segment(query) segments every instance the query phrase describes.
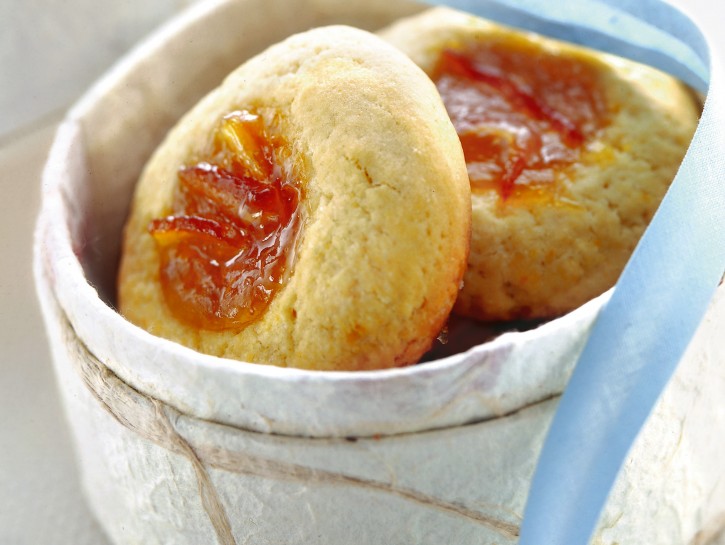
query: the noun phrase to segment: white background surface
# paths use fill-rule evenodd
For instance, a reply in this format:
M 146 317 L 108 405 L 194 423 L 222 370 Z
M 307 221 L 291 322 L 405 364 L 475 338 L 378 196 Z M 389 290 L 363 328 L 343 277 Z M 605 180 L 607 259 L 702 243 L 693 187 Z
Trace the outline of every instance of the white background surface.
M 32 231 L 40 193 L 39 176 L 55 126 L 69 104 L 118 57 L 156 24 L 193 0 L 162 0 L 150 3 L 143 0 L 72 0 L 67 2 L 31 0 L 2 0 L 0 11 L 0 196 L 0 379 L 0 545 L 104 545 L 108 543 L 91 516 L 82 497 L 68 431 L 63 418 L 33 288 L 31 270 Z M 721 28 L 725 22 L 725 4 L 719 0 L 679 0 L 675 3 L 693 15 L 709 33 L 725 58 L 725 37 Z

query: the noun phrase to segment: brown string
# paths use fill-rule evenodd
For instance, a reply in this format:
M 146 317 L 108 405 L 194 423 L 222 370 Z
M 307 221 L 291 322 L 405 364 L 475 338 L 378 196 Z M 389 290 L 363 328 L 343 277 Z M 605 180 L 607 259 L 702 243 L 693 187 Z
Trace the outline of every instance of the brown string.
M 722 538 L 725 536 L 725 513 L 721 513 L 700 529 L 690 542 L 690 545 L 714 545 L 722 543 L 725 543 L 725 539 Z
M 162 447 L 175 453 L 185 456 L 191 463 L 196 476 L 201 501 L 216 534 L 219 545 L 237 545 L 225 510 L 212 483 L 203 463 L 193 448 L 177 431 L 171 422 L 170 413 L 175 418 L 180 414 L 176 410 L 151 397 L 142 395 L 124 383 L 87 350 L 75 333 L 69 322 L 65 319 L 63 331 L 67 348 L 71 351 L 70 358 L 90 392 L 116 421 L 128 429 Z

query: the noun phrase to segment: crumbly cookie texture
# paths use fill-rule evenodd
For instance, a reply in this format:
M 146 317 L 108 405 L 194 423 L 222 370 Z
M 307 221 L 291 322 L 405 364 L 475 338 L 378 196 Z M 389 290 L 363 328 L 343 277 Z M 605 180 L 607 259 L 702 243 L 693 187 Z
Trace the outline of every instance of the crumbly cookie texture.
M 120 311 L 126 318 L 153 333 L 208 354 L 259 363 L 319 370 L 350 370 L 384 368 L 414 363 L 429 347 L 444 324 L 458 294 L 466 263 L 470 234 L 470 190 L 460 143 L 434 85 L 405 55 L 372 34 L 341 26 L 318 29 L 290 37 L 242 65 L 179 122 L 149 161 L 138 184 L 126 228 L 118 288 Z M 251 107 L 277 128 L 288 144 L 293 158 L 302 164 L 303 218 L 293 264 L 286 282 L 261 317 L 239 331 L 195 329 L 176 319 L 165 303 L 159 283 L 159 255 L 147 228 L 151 220 L 169 214 L 179 168 L 204 149 L 216 124 L 226 113 Z
M 525 33 L 517 33 L 554 55 L 570 56 L 598 65 L 609 109 L 610 121 L 582 150 L 580 161 L 559 173 L 566 200 L 553 205 L 531 202 L 531 206 L 507 205 L 489 193 L 474 192 L 472 196 L 472 238 L 468 269 L 455 312 L 483 320 L 503 320 L 552 317 L 575 308 L 613 285 L 676 173 L 697 124 L 699 109 L 690 92 L 675 79 L 654 69 L 619 58 Z M 405 53 L 430 75 L 444 49 L 464 50 L 493 36 L 516 32 L 481 19 L 445 8 L 437 8 L 400 21 L 379 34 Z

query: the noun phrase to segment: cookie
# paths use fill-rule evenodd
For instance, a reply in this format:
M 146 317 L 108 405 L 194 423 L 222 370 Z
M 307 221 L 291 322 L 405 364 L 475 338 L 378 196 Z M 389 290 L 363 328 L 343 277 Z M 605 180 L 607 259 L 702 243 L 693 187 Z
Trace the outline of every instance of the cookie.
M 242 65 L 180 121 L 150 159 L 138 183 L 126 228 L 118 284 L 119 311 L 129 320 L 154 334 L 209 354 L 251 362 L 308 369 L 333 370 L 375 369 L 412 364 L 427 350 L 443 326 L 457 296 L 465 268 L 470 234 L 470 190 L 460 143 L 434 85 L 406 56 L 370 33 L 346 27 L 326 27 L 290 37 Z
M 699 111 L 691 93 L 677 80 L 652 68 L 623 59 L 508 28 L 449 9 L 437 8 L 400 21 L 379 34 L 412 58 L 435 81 L 460 136 L 468 166 L 472 192 L 472 237 L 468 269 L 455 311 L 466 316 L 489 321 L 548 318 L 568 312 L 613 286 L 674 176 L 695 130 Z

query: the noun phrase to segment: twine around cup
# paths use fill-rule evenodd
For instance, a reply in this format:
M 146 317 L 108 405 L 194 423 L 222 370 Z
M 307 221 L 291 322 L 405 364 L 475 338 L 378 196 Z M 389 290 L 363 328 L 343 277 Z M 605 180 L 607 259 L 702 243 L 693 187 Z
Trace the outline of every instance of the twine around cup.
M 504 538 L 515 539 L 519 536 L 519 526 L 491 517 L 460 504 L 451 503 L 407 488 L 397 487 L 392 484 L 277 461 L 223 448 L 218 445 L 198 444 L 186 439 L 176 424 L 182 418 L 199 426 L 219 426 L 233 432 L 246 433 L 260 433 L 187 415 L 159 400 L 138 391 L 123 381 L 96 357 L 79 337 L 61 309 L 57 306 L 64 345 L 75 371 L 90 394 L 97 401 L 99 408 L 109 415 L 120 425 L 144 439 L 187 459 L 193 468 L 201 503 L 214 530 L 219 545 L 239 545 L 232 533 L 229 516 L 209 475 L 208 468 L 272 479 L 329 485 L 364 488 L 394 495 L 427 508 L 458 515 L 495 531 Z M 709 545 L 725 528 L 725 515 L 712 521 L 695 535 L 688 545 Z M 309 441 L 326 441 L 318 438 L 305 438 Z
M 392 483 L 373 480 L 278 461 L 224 448 L 220 445 L 195 443 L 185 438 L 175 424 L 181 417 L 200 426 L 220 426 L 228 430 L 243 433 L 260 433 L 214 422 L 187 415 L 168 405 L 129 386 L 98 359 L 93 354 L 79 337 L 66 316 L 62 314 L 61 321 L 63 341 L 76 372 L 89 392 L 103 410 L 122 426 L 148 441 L 186 458 L 193 467 L 202 504 L 213 527 L 220 545 L 236 545 L 227 513 L 209 476 L 207 468 L 219 469 L 228 472 L 265 478 L 330 486 L 356 487 L 394 495 L 428 509 L 433 509 L 462 517 L 486 527 L 507 539 L 515 539 L 519 532 L 518 526 L 492 517 L 462 504 L 448 502 L 412 489 L 398 486 Z M 327 441 L 319 438 L 304 438 L 308 441 Z

